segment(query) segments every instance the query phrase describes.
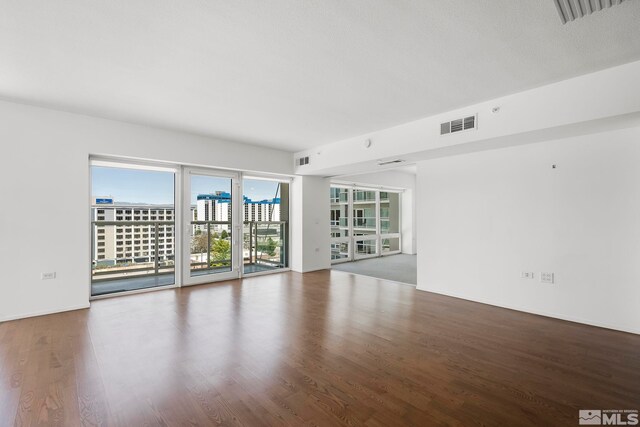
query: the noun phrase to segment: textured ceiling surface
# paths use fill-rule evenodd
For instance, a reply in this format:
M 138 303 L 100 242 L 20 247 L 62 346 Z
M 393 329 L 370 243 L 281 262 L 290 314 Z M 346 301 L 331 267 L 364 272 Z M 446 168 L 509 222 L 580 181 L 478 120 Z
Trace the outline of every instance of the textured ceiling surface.
M 410 0 L 204 1 L 144 0 L 0 0 L 0 98 L 284 149 L 294 151 L 390 127 L 438 113 L 616 65 L 640 59 L 640 1 L 633 0 L 562 26 L 553 0 L 430 1 Z

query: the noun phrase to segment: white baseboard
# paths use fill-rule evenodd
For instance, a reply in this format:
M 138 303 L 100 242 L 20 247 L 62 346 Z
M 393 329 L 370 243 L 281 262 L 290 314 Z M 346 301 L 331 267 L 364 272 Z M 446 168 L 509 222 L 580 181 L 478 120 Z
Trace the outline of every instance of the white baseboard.
M 88 302 L 85 304 L 78 305 L 76 306 L 72 306 L 60 309 L 50 310 L 46 310 L 38 312 L 34 312 L 17 315 L 2 317 L 0 318 L 0 322 L 3 322 L 15 320 L 52 314 L 70 311 L 82 309 L 86 309 L 90 307 L 90 303 Z
M 428 292 L 461 299 L 493 306 L 541 316 L 593 326 L 618 331 L 640 335 L 640 329 L 636 329 L 623 326 L 613 325 L 574 317 L 561 314 L 552 313 L 536 310 L 532 310 L 528 308 L 516 306 L 500 304 L 486 300 L 476 299 L 472 299 L 468 297 L 451 293 L 415 287 L 418 290 Z
M 327 267 L 313 268 L 304 270 L 292 268 L 291 267 L 290 271 L 303 274 L 311 272 L 327 270 L 331 270 L 331 266 L 329 266 Z

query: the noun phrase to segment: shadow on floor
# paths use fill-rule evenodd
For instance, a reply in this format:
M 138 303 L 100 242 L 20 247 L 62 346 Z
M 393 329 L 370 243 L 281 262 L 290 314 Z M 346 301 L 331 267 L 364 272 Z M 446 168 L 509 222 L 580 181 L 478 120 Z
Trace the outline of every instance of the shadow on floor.
M 337 264 L 332 265 L 332 269 L 335 270 L 384 279 L 413 285 L 417 285 L 417 259 L 416 255 L 399 254 L 394 255 L 357 261 Z

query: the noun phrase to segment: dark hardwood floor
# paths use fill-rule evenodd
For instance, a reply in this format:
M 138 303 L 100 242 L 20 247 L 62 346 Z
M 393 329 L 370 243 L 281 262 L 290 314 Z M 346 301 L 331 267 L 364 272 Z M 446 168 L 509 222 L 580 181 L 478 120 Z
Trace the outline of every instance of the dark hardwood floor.
M 466 425 L 535 426 L 578 425 L 578 409 L 640 409 L 640 336 L 541 317 L 419 291 L 409 286 L 338 272 L 325 271 L 306 274 L 286 273 L 215 284 L 94 301 L 91 309 L 0 323 L 0 426 L 56 425 L 197 426 L 225 425 L 392 426 Z

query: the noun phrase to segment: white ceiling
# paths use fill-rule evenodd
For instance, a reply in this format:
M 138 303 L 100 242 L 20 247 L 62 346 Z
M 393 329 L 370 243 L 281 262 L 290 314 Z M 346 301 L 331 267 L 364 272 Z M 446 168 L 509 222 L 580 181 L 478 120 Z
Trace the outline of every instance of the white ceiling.
M 631 1 L 562 26 L 552 0 L 521 1 L 507 0 L 476 1 L 374 0 L 239 1 L 111 0 L 0 0 L 0 97 L 7 99 L 258 144 L 294 151 L 371 132 L 474 103 L 608 67 L 640 59 L 640 1 Z
M 413 174 L 415 175 L 417 172 L 417 166 L 414 164 L 410 164 L 412 165 L 408 165 L 399 167 L 392 169 L 393 170 L 406 173 Z

